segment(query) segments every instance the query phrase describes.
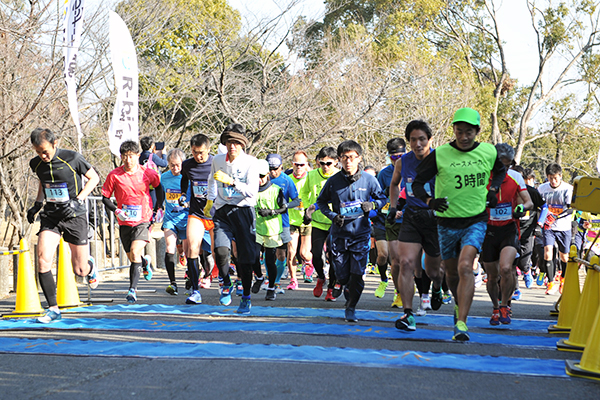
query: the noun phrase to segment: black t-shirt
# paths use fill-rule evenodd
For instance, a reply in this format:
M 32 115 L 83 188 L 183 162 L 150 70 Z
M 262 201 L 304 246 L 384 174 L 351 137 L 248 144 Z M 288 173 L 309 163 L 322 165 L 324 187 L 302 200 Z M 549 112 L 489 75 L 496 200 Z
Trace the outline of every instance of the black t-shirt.
M 539 218 L 539 213 L 545 202 L 538 191 L 533 186 L 526 185 L 527 189 L 532 201 L 534 206 L 533 210 L 530 210 L 529 213 L 521 218 L 520 222 L 521 230 L 521 237 L 523 240 L 529 238 L 533 234 Z
M 193 157 L 184 161 L 183 160 L 181 173 L 182 177 L 181 184 L 181 192 L 186 194 L 188 186 L 191 184 L 191 199 L 188 199 L 190 203 L 190 214 L 197 214 L 204 215 L 203 210 L 206 204 L 208 191 L 208 181 L 210 174 L 213 156 L 209 155 L 206 162 L 202 163 L 198 163 Z
M 82 178 L 92 167 L 83 157 L 82 155 L 74 151 L 62 149 L 57 149 L 55 154 L 51 161 L 47 163 L 42 161 L 39 155 L 30 161 L 30 167 L 34 173 L 38 176 L 42 186 L 47 205 L 53 204 L 55 205 L 66 204 L 70 199 L 74 199 L 81 191 L 83 187 Z

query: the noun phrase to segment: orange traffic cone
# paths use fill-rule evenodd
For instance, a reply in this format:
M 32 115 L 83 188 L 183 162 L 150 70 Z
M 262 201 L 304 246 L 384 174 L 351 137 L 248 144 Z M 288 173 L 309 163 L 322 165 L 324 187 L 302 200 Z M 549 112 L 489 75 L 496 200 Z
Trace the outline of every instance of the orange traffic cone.
M 600 308 L 600 273 L 592 269 L 588 269 L 588 271 L 579 305 L 574 318 L 572 328 L 568 339 L 560 339 L 557 344 L 557 349 L 563 351 L 583 352 L 593 324 L 595 316 Z M 595 256 L 590 259 L 591 265 L 600 264 L 599 258 Z
M 20 241 L 20 252 L 18 258 L 18 268 L 17 291 L 15 311 L 12 313 L 3 315 L 3 317 L 15 318 L 16 317 L 29 317 L 41 315 L 44 311 L 40 302 L 35 276 L 35 271 L 29 250 L 27 241 L 23 237 Z
M 566 360 L 566 371 L 568 375 L 592 379 L 600 381 L 600 308 L 596 314 L 594 323 L 587 341 L 582 356 L 581 360 L 578 364 L 575 360 Z
M 573 244 L 570 249 L 569 260 L 567 263 L 563 291 L 560 306 L 560 311 L 557 323 L 548 327 L 548 333 L 566 333 L 570 332 L 574 318 L 576 312 L 579 304 L 581 294 L 580 291 L 578 270 L 579 266 L 574 260 L 577 255 L 577 248 Z
M 60 239 L 57 271 L 57 303 L 60 308 L 77 307 L 82 304 L 80 300 L 74 273 L 72 267 L 70 250 L 62 238 Z

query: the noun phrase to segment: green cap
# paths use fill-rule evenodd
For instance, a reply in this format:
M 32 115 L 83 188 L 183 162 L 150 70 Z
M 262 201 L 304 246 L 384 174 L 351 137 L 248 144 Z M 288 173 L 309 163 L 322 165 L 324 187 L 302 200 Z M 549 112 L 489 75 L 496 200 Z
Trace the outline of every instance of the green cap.
M 459 122 L 465 122 L 472 125 L 476 126 L 480 126 L 480 117 L 479 113 L 475 110 L 471 108 L 461 108 L 455 112 L 452 124 Z

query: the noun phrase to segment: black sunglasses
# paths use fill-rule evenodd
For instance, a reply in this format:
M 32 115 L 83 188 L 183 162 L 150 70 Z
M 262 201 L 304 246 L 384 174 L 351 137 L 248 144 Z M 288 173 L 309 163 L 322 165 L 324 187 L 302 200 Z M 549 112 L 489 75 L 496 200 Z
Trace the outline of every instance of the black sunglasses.
M 319 161 L 320 165 L 325 166 L 330 166 L 334 163 L 331 161 L 323 162 L 325 161 Z

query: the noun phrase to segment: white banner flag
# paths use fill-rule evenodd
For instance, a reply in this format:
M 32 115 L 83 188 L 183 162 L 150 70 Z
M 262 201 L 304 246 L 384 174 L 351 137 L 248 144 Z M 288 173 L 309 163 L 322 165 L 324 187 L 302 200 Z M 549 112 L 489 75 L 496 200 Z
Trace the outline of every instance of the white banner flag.
M 81 42 L 81 34 L 83 30 L 84 12 L 84 0 L 65 0 L 64 20 L 63 21 L 64 34 L 63 38 L 64 44 L 63 50 L 64 60 L 64 73 L 67 90 L 68 102 L 70 112 L 77 131 L 79 143 L 82 136 L 77 101 L 77 86 L 75 76 L 77 61 L 78 50 Z
M 109 11 L 109 31 L 111 55 L 117 93 L 113 115 L 109 130 L 109 143 L 111 152 L 116 156 L 120 157 L 119 147 L 123 141 L 128 140 L 137 141 L 139 133 L 138 116 L 138 66 L 134 44 L 129 31 L 123 20 L 115 12 Z

